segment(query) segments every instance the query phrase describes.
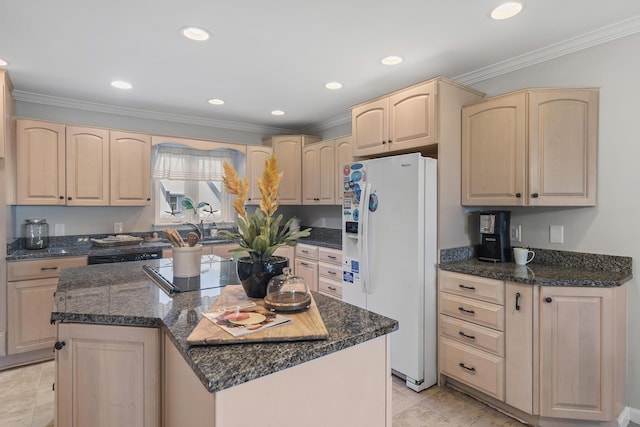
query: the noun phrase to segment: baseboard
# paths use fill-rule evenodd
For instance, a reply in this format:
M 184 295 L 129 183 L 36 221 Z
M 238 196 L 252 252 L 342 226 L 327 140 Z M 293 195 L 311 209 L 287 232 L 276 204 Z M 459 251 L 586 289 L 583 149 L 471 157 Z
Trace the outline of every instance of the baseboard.
M 617 419 L 619 427 L 627 427 L 630 421 L 640 425 L 640 410 L 628 407 L 625 407 L 618 417 Z

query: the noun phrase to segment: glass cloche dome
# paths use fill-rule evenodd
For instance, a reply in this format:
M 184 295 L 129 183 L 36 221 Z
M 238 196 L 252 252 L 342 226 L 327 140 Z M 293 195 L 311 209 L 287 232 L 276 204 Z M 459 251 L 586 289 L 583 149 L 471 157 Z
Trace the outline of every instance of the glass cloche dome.
M 274 311 L 299 311 L 307 309 L 311 303 L 311 295 L 308 287 L 302 278 L 293 274 L 290 267 L 283 268 L 283 274 L 272 278 L 268 284 L 265 299 L 264 297 L 265 307 Z

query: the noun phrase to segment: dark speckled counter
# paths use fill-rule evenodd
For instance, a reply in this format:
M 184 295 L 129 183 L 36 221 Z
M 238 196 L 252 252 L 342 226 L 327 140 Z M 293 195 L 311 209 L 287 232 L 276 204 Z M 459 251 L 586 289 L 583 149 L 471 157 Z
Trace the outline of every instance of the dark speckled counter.
M 632 258 L 629 257 L 535 249 L 536 255 L 533 262 L 525 266 L 519 266 L 512 262 L 502 263 L 494 263 L 477 260 L 473 255 L 473 250 L 469 248 L 457 248 L 442 251 L 439 268 L 443 270 L 502 280 L 546 286 L 575 286 L 610 287 L 619 286 L 632 279 Z
M 329 333 L 328 340 L 277 343 L 241 344 L 209 346 L 190 346 L 186 344 L 186 339 L 202 317 L 201 312 L 208 310 L 220 293 L 221 287 L 179 294 L 170 297 L 161 290 L 142 271 L 142 265 L 153 265 L 159 261 L 140 261 L 66 268 L 61 273 L 52 312 L 53 321 L 162 328 L 207 389 L 212 392 L 220 391 L 350 347 L 392 332 L 399 327 L 396 321 L 319 294 L 313 293 L 316 303 Z

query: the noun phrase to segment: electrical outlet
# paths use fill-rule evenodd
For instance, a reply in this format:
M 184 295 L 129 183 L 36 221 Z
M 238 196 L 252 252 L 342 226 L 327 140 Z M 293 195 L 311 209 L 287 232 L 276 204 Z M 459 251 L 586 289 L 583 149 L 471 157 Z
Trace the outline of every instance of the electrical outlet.
M 562 225 L 558 226 L 552 226 L 554 225 L 550 226 L 549 242 L 552 243 L 563 244 L 563 227 Z
M 521 225 L 511 225 L 510 228 L 510 238 L 511 242 L 521 242 Z
M 65 224 L 54 224 L 54 234 L 57 236 L 61 236 L 65 235 Z
M 123 232 L 123 224 L 121 223 L 114 223 L 114 233 L 119 234 Z

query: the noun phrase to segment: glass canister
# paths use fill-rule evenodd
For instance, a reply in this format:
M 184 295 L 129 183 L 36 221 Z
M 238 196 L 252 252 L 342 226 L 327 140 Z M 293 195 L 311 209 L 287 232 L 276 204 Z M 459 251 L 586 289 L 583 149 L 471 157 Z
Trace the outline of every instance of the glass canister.
M 292 312 L 305 310 L 311 305 L 311 295 L 308 287 L 305 283 L 302 277 L 294 275 L 290 267 L 283 268 L 283 274 L 272 278 L 267 287 L 266 295 L 264 299 L 265 307 L 273 311 L 288 311 Z
M 49 228 L 46 219 L 26 219 L 24 227 L 25 231 L 25 245 L 26 249 L 43 249 L 48 247 L 49 243 Z

